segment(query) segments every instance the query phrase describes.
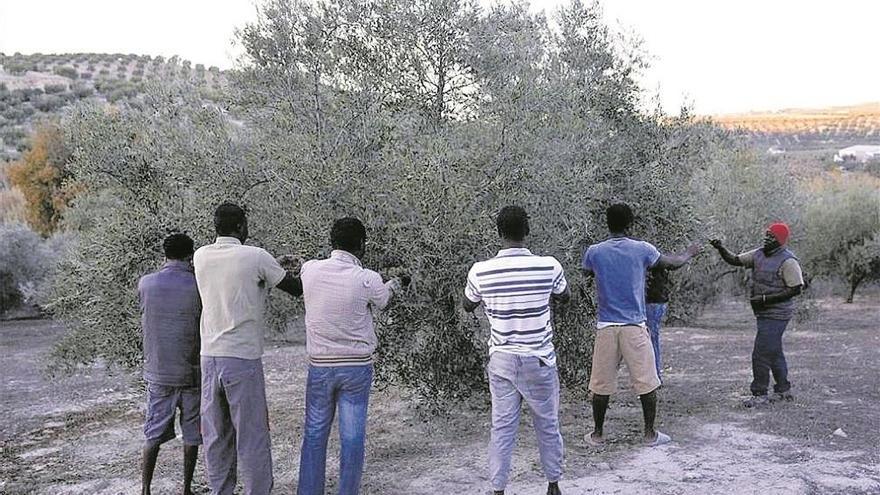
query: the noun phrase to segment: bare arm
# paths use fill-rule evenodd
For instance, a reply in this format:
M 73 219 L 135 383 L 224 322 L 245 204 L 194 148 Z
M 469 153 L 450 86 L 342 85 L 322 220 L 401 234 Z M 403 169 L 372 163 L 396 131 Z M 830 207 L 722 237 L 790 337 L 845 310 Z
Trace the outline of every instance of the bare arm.
M 471 313 L 476 310 L 480 303 L 478 302 L 474 302 L 469 299 L 465 296 L 463 296 L 462 301 L 462 305 L 465 311 Z
M 295 276 L 291 273 L 287 272 L 284 278 L 275 287 L 289 294 L 294 297 L 302 296 L 303 292 L 303 288 L 301 279 L 299 276 Z
M 565 289 L 561 294 L 551 294 L 551 300 L 557 303 L 562 304 L 566 304 L 570 301 L 571 297 L 571 293 L 570 289 L 567 285 Z
M 723 246 L 722 241 L 715 239 L 709 243 L 717 250 L 724 261 L 733 266 L 743 266 L 743 264 L 738 257 Z
M 699 244 L 692 244 L 684 253 L 670 255 L 662 254 L 657 262 L 652 268 L 660 268 L 670 270 L 675 270 L 683 266 L 701 251 Z

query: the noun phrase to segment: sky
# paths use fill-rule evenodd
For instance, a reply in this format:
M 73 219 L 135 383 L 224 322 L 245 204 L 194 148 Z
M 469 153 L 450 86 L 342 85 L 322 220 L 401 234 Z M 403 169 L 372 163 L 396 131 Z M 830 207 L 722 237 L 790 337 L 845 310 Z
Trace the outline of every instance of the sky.
M 683 103 L 702 115 L 793 108 L 810 108 L 880 101 L 880 37 L 880 0 L 600 0 L 607 22 L 614 28 L 636 33 L 643 41 L 652 63 L 641 79 L 648 100 L 656 94 L 665 111 L 676 114 Z M 238 51 L 232 45 L 234 29 L 255 18 L 254 0 L 0 0 L 0 53 L 50 53 L 99 52 L 178 56 L 207 66 L 232 67 Z M 531 9 L 550 12 L 564 0 L 531 0 Z M 487 5 L 500 0 L 480 0 Z

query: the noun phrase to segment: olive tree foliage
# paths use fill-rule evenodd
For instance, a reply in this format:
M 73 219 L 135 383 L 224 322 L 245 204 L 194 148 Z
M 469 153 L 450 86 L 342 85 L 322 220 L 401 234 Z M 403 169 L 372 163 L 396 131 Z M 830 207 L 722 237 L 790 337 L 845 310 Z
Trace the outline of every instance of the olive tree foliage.
M 0 313 L 13 309 L 22 304 L 42 304 L 44 295 L 54 273 L 57 260 L 62 257 L 71 243 L 71 236 L 60 232 L 45 240 L 25 224 L 17 222 L 0 223 Z
M 326 256 L 331 220 L 346 215 L 359 216 L 368 226 L 369 241 L 365 264 L 386 273 L 407 271 L 414 283 L 385 315 L 380 326 L 377 376 L 384 382 L 399 383 L 434 401 L 462 398 L 483 387 L 487 331 L 459 307 L 467 269 L 473 262 L 491 257 L 499 246 L 493 215 L 505 204 L 520 204 L 530 212 L 532 228 L 529 244 L 534 251 L 555 256 L 562 262 L 575 294 L 572 304 L 553 313 L 562 379 L 570 387 L 585 383 L 595 315 L 591 283 L 576 270 L 585 245 L 605 238 L 604 209 L 613 201 L 628 201 L 638 213 L 635 233 L 673 249 L 681 249 L 699 224 L 690 178 L 705 160 L 701 155 L 711 133 L 692 130 L 691 122 L 644 114 L 637 109 L 638 87 L 633 80 L 642 60 L 617 50 L 614 35 L 603 25 L 597 7 L 575 1 L 557 11 L 558 30 L 522 3 L 482 9 L 473 1 L 388 0 L 363 2 L 274 0 L 263 4 L 258 21 L 241 29 L 238 38 L 246 53 L 234 81 L 236 108 L 256 130 L 256 153 L 275 175 L 252 196 L 253 221 L 277 235 L 288 248 L 308 257 Z
M 851 303 L 856 290 L 860 285 L 880 280 L 880 180 L 865 174 L 856 174 L 848 176 L 837 175 L 815 181 L 810 187 L 811 194 L 804 213 L 805 236 L 803 257 L 808 266 L 817 274 L 833 280 L 845 280 L 850 288 L 845 302 Z
M 690 178 L 697 205 L 695 213 L 701 222 L 700 240 L 721 239 L 727 248 L 736 253 L 760 247 L 767 227 L 771 222 L 782 221 L 790 226 L 792 233 L 789 243 L 796 253 L 805 236 L 801 218 L 805 197 L 786 162 L 762 155 L 730 135 L 716 131 L 711 126 L 705 130 L 712 136 L 704 142 L 705 166 L 698 169 Z M 738 291 L 744 289 L 748 281 L 749 271 L 731 267 L 722 261 L 714 251 L 714 249 L 695 261 L 678 288 L 676 296 L 686 294 L 707 304 L 727 286 L 720 282 L 729 276 L 733 277 L 733 286 Z M 671 309 L 677 312 L 683 309 L 674 305 Z
M 66 115 L 62 123 L 71 152 L 68 170 L 86 190 L 65 213 L 66 224 L 78 232 L 77 248 L 60 262 L 49 305 L 55 316 L 69 324 L 71 330 L 52 351 L 55 371 L 97 361 L 132 367 L 140 365 L 142 352 L 136 289 L 139 276 L 158 268 L 162 263 L 161 241 L 170 231 L 187 231 L 200 246 L 211 239 L 211 213 L 215 205 L 225 199 L 243 199 L 252 185 L 264 179 L 263 170 L 247 161 L 248 138 L 217 109 L 201 104 L 196 88 L 177 82 L 152 86 L 142 106 L 110 108 L 85 103 Z
M 471 263 L 492 257 L 500 246 L 493 219 L 502 205 L 519 204 L 531 213 L 530 249 L 560 259 L 574 294 L 570 306 L 553 311 L 561 375 L 565 385 L 582 389 L 587 377 L 595 318 L 594 287 L 577 269 L 584 247 L 605 238 L 604 210 L 613 201 L 626 201 L 638 212 L 633 232 L 669 251 L 681 249 L 703 228 L 702 203 L 707 199 L 697 180 L 722 144 L 711 127 L 640 111 L 635 76 L 643 65 L 636 49 L 621 50 L 616 35 L 603 25 L 597 7 L 574 1 L 555 12 L 555 27 L 521 3 L 483 9 L 474 2 L 446 0 L 299 1 L 271 0 L 261 6 L 259 18 L 237 34 L 245 53 L 227 94 L 230 117 L 199 99 L 197 88 L 178 82 L 150 87 L 142 104 L 108 109 L 86 104 L 69 113 L 62 123 L 71 147 L 70 172 L 86 191 L 65 213 L 65 222 L 80 231 L 76 252 L 62 262 L 51 304 L 57 316 L 72 324 L 72 331 L 54 350 L 60 367 L 97 361 L 136 367 L 142 358 L 135 288 L 139 277 L 161 265 L 160 241 L 172 228 L 189 232 L 200 245 L 211 241 L 211 212 L 222 200 L 234 200 L 248 208 L 251 243 L 277 253 L 316 258 L 328 255 L 331 221 L 347 214 L 361 218 L 369 229 L 365 265 L 389 276 L 406 271 L 413 283 L 380 318 L 376 373 L 381 383 L 402 385 L 429 406 L 450 402 L 484 389 L 487 330 L 483 320 L 459 309 L 466 275 Z M 275 290 L 270 298 L 272 322 L 282 324 L 303 308 Z M 690 309 L 702 285 L 694 281 L 678 302 Z M 710 266 L 687 275 L 690 279 L 710 280 Z

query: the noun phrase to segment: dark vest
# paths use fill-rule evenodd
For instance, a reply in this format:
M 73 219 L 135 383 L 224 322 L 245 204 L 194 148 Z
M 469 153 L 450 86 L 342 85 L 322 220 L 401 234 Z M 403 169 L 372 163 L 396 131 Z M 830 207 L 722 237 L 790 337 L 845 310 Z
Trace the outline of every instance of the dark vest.
M 754 255 L 754 264 L 752 276 L 752 296 L 779 293 L 787 288 L 782 275 L 782 264 L 789 259 L 797 259 L 793 253 L 787 249 L 781 248 L 768 257 L 760 248 Z M 786 301 L 765 305 L 763 309 L 754 311 L 756 317 L 779 320 L 788 320 L 792 318 L 795 308 L 795 304 L 793 298 Z

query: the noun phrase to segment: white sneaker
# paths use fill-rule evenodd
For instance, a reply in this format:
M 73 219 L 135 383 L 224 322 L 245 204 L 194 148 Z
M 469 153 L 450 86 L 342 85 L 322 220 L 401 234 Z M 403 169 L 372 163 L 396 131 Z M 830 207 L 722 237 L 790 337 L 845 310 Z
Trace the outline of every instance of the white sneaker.
M 651 442 L 645 444 L 646 446 L 653 447 L 663 445 L 671 442 L 672 440 L 670 436 L 659 431 L 655 431 L 656 435 L 655 439 Z

